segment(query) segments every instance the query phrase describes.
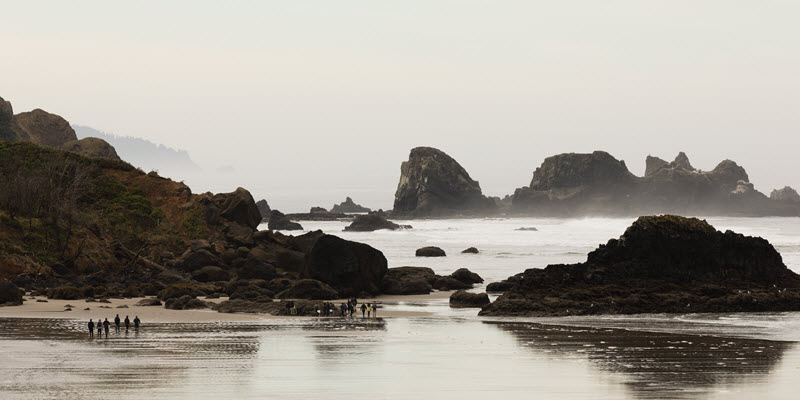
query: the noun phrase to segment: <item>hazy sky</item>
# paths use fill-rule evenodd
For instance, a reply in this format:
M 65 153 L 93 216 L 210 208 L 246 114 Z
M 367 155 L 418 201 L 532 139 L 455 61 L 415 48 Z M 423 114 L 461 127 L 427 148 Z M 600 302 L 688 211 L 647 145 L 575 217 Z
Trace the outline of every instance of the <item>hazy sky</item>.
M 710 169 L 727 157 L 743 165 L 758 189 L 766 192 L 785 185 L 800 187 L 800 138 L 800 1 L 594 1 L 408 1 L 227 1 L 187 2 L 29 1 L 4 2 L 0 14 L 0 95 L 14 104 L 16 113 L 38 107 L 61 115 L 73 122 L 118 134 L 135 136 L 187 150 L 206 172 L 202 177 L 187 177 L 194 191 L 226 191 L 242 185 L 280 209 L 295 211 L 317 205 L 328 207 L 349 195 L 367 207 L 391 207 L 401 164 L 412 147 L 426 145 L 441 148 L 459 161 L 490 195 L 502 195 L 529 183 L 534 169 L 550 154 L 603 149 L 626 161 L 633 173 L 642 174 L 648 153 L 671 160 L 679 150 L 686 151 L 696 168 Z

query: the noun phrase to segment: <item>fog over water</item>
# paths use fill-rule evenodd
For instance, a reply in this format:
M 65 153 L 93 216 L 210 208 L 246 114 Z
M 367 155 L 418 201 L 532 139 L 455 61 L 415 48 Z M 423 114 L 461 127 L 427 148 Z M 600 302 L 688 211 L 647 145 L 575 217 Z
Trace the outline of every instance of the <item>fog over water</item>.
M 466 0 L 334 3 L 314 0 L 299 2 L 244 2 L 180 1 L 131 5 L 94 1 L 71 2 L 43 1 L 4 3 L 0 42 L 12 61 L 0 63 L 0 91 L 20 112 L 38 107 L 62 115 L 71 122 L 119 135 L 139 137 L 187 151 L 204 172 L 181 177 L 196 191 L 230 191 L 241 185 L 285 212 L 298 211 L 317 205 L 328 207 L 348 196 L 371 208 L 390 208 L 401 162 L 413 146 L 437 146 L 458 160 L 490 195 L 505 195 L 530 182 L 531 174 L 547 155 L 603 149 L 626 161 L 632 172 L 642 175 L 647 154 L 669 159 L 684 150 L 698 168 L 709 170 L 726 157 L 744 165 L 757 189 L 766 192 L 785 185 L 800 186 L 800 165 L 796 156 L 800 101 L 800 27 L 796 23 L 800 3 L 787 1 L 759 2 L 704 1 L 641 2 L 636 0 L 547 2 Z

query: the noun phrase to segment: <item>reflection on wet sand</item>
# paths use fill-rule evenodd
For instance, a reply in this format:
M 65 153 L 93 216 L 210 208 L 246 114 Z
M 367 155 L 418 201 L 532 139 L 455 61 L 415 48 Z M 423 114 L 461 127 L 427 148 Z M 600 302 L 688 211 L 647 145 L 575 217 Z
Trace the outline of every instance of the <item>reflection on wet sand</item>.
M 659 333 L 602 328 L 590 328 L 522 323 L 484 322 L 511 334 L 521 346 L 535 353 L 544 353 L 559 358 L 583 358 L 602 371 L 622 375 L 626 384 L 636 398 L 693 397 L 708 392 L 713 386 L 745 385 L 765 380 L 771 372 L 780 362 L 785 352 L 795 347 L 796 343 L 749 339 L 729 339 L 712 336 Z

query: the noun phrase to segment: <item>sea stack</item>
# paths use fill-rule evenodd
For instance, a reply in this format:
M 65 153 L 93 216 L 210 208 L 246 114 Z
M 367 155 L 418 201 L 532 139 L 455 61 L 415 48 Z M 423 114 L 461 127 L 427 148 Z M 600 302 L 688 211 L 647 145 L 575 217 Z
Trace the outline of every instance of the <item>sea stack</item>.
M 401 176 L 395 196 L 393 215 L 413 218 L 436 217 L 459 215 L 479 215 L 493 212 L 496 208 L 494 201 L 483 195 L 479 183 L 471 178 L 465 169 L 454 159 L 440 150 L 429 147 L 418 147 L 411 150 L 408 161 L 403 162 L 401 166 Z

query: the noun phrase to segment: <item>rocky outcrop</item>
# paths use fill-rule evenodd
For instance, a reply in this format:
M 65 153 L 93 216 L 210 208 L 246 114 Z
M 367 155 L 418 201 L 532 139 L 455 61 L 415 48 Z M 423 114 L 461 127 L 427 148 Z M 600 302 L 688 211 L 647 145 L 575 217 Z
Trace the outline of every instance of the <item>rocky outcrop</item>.
M 489 296 L 485 293 L 471 293 L 464 290 L 459 290 L 450 295 L 449 302 L 450 307 L 459 308 L 480 308 L 490 303 Z
M 120 158 L 117 154 L 115 148 L 103 139 L 88 137 L 79 140 L 75 140 L 67 142 L 59 146 L 63 150 L 80 154 L 89 157 L 96 157 L 116 160 L 120 160 Z
M 333 206 L 330 211 L 333 213 L 344 213 L 348 214 L 353 213 L 368 213 L 372 210 L 368 208 L 355 203 L 350 197 L 346 197 L 345 201 L 339 204 Z
M 77 141 L 77 137 L 74 131 L 65 119 L 57 115 L 49 113 L 40 109 L 34 109 L 33 111 L 20 113 L 15 116 L 17 122 L 20 127 L 28 136 L 32 142 L 43 146 L 57 148 L 68 142 Z
M 656 157 L 647 156 L 645 177 L 637 177 L 631 174 L 623 162 L 615 159 L 607 153 L 598 151 L 590 154 L 564 154 L 547 158 L 535 172 L 530 186 L 517 189 L 512 199 L 511 212 L 516 214 L 558 216 L 603 215 L 638 215 L 658 213 L 759 216 L 764 215 L 800 215 L 800 206 L 771 201 L 754 189 L 744 168 L 729 160 L 725 160 L 710 171 L 701 171 L 694 168 L 685 153 L 680 153 L 671 164 Z
M 408 161 L 403 162 L 401 166 L 401 175 L 395 196 L 393 215 L 407 217 L 431 217 L 453 215 L 479 215 L 493 212 L 496 208 L 494 201 L 484 196 L 478 182 L 473 180 L 462 166 L 452 158 L 440 150 L 428 147 L 418 147 L 411 150 Z
M 465 268 L 462 268 L 447 276 L 436 275 L 432 269 L 424 267 L 399 267 L 389 269 L 384 278 L 381 286 L 383 293 L 388 294 L 400 295 L 419 294 L 428 294 L 434 289 L 444 291 L 466 289 L 472 288 L 474 283 L 480 283 L 484 280 L 477 274 L 472 272 Z
M 770 195 L 770 199 L 776 201 L 794 203 L 800 202 L 800 194 L 792 188 L 788 186 L 780 189 L 773 190 Z
M 319 280 L 328 284 L 342 296 L 359 296 L 379 294 L 382 280 L 388 269 L 386 259 L 381 252 L 366 244 L 349 241 L 330 235 L 322 235 L 314 244 L 306 256 L 306 268 L 304 276 Z
M 483 308 L 480 315 L 562 315 L 707 312 L 766 311 L 800 311 L 800 277 L 783 264 L 780 254 L 764 239 L 744 236 L 730 231 L 719 232 L 706 222 L 697 219 L 666 215 L 654 217 L 641 217 L 629 227 L 619 239 L 613 239 L 589 254 L 586 263 L 566 265 L 551 265 L 543 269 L 528 269 L 519 277 L 509 280 L 514 284 L 497 301 Z
M 388 220 L 384 217 L 376 213 L 371 213 L 369 214 L 356 216 L 351 224 L 343 229 L 346 231 L 369 232 L 384 229 L 389 230 L 410 229 L 411 227 L 407 225 L 399 225 Z
M 470 247 L 460 252 L 463 254 L 478 254 L 479 252 L 479 250 L 475 247 Z
M 333 213 L 322 207 L 312 207 L 308 213 L 299 213 L 287 214 L 287 217 L 292 220 L 298 221 L 327 221 L 348 220 L 353 217 L 343 213 Z
M 292 221 L 284 214 L 277 210 L 272 210 L 270 216 L 268 227 L 271 230 L 303 230 L 302 226 L 298 223 Z
M 481 278 L 478 274 L 471 271 L 466 268 L 459 268 L 449 276 L 463 283 L 471 285 L 484 282 L 483 278 Z
M 445 257 L 446 255 L 445 251 L 438 247 L 434 246 L 425 246 L 427 247 L 420 248 L 415 251 L 415 256 L 420 257 Z
M 262 222 L 268 222 L 271 213 L 271 209 L 269 205 L 265 199 L 262 199 L 257 202 L 256 201 L 256 206 L 262 218 Z
M 277 294 L 276 297 L 283 299 L 308 299 L 331 300 L 339 297 L 339 293 L 329 285 L 314 279 L 302 279 L 293 283 L 291 287 L 284 291 Z
M 433 283 L 433 288 L 440 291 L 445 291 L 458 290 L 469 289 L 473 287 L 473 285 L 462 282 L 450 276 L 443 276 L 445 277 L 440 277 Z
M 30 141 L 31 139 L 29 135 L 24 131 L 21 128 L 18 124 L 14 115 L 12 104 L 0 97 L 0 140 L 5 141 Z

